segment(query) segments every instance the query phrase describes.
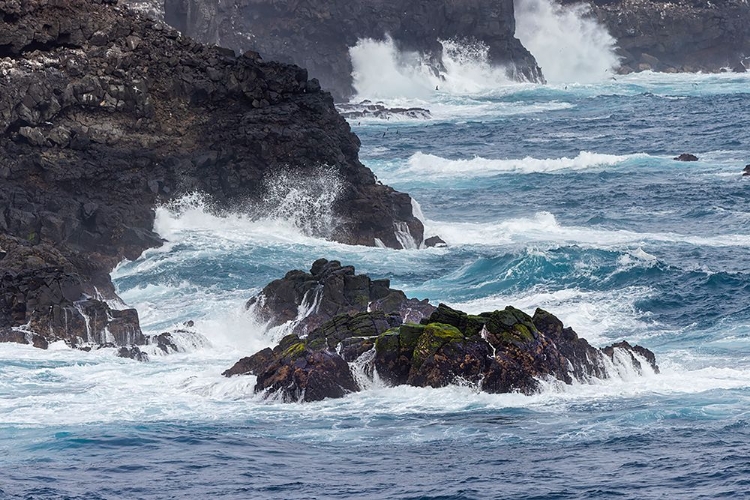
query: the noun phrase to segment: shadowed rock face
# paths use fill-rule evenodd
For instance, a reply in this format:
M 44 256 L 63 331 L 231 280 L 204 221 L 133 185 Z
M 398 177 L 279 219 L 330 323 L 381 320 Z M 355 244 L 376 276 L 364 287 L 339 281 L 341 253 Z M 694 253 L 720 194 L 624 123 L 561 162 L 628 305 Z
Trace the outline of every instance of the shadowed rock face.
M 542 75 L 533 57 L 515 37 L 515 22 L 513 0 L 334 0 L 298 1 L 248 0 L 226 2 L 215 0 L 165 0 L 165 20 L 182 32 L 198 39 L 243 51 L 249 48 L 259 51 L 263 57 L 294 63 L 307 68 L 337 100 L 345 100 L 352 95 L 352 65 L 347 50 L 363 38 L 382 40 L 389 34 L 400 49 L 425 53 L 436 69 L 442 68 L 442 46 L 438 40 L 461 39 L 481 41 L 488 46 L 490 62 L 508 67 L 510 77 L 531 81 L 543 81 Z
M 608 29 L 611 35 L 617 39 L 623 72 L 647 70 L 670 72 L 717 72 L 727 68 L 744 73 L 750 54 L 750 4 L 742 0 L 708 1 L 704 0 L 590 0 L 594 14 Z
M 409 196 L 377 183 L 372 173 L 358 161 L 359 141 L 335 110 L 331 97 L 299 67 L 259 60 L 251 54 L 238 57 L 226 49 L 204 46 L 109 0 L 0 0 L 0 236 L 0 329 L 27 325 L 50 340 L 62 338 L 73 344 L 88 338 L 100 343 L 99 330 L 113 334 L 112 343 L 143 343 L 135 313 L 116 312 L 104 302 L 117 299 L 108 272 L 124 258 L 136 259 L 144 249 L 161 245 L 161 240 L 152 230 L 155 205 L 192 191 L 206 192 L 216 209 L 231 209 L 262 199 L 264 182 L 269 175 L 290 172 L 305 177 L 325 166 L 342 184 L 333 207 L 334 223 L 324 235 L 345 243 L 374 245 L 376 237 L 389 247 L 401 248 L 394 231 L 405 224 L 418 242 L 422 240 L 422 225 L 413 215 Z M 93 332 L 66 320 L 66 312 L 83 311 L 109 318 L 103 327 L 96 319 Z
M 285 401 L 313 401 L 330 397 L 339 397 L 359 389 L 348 362 L 357 361 L 369 377 L 376 371 L 381 379 L 392 385 L 408 385 L 420 387 L 441 387 L 455 383 L 469 383 L 486 392 L 497 393 L 518 392 L 530 394 L 540 390 L 540 379 L 551 378 L 568 384 L 606 378 L 614 374 L 610 368 L 616 363 L 638 373 L 643 373 L 645 364 L 658 374 L 655 355 L 647 349 L 623 342 L 601 349 L 594 348 L 552 314 L 540 309 L 531 316 L 510 306 L 503 309 L 473 316 L 441 304 L 428 315 L 422 318 L 419 324 L 403 322 L 399 313 L 346 311 L 329 319 L 307 333 L 287 335 L 274 349 L 268 348 L 241 360 L 222 374 L 226 376 L 249 374 L 258 376 L 255 391 L 275 395 Z M 289 275 L 301 276 L 299 271 L 293 271 L 285 278 L 266 286 L 267 293 L 280 290 L 281 283 L 295 288 Z M 276 325 L 288 316 L 284 307 L 265 309 L 266 315 L 276 311 L 283 317 L 268 319 Z M 332 263 L 322 260 L 314 263 L 312 275 L 320 276 L 320 268 Z M 347 268 L 336 264 L 338 273 Z

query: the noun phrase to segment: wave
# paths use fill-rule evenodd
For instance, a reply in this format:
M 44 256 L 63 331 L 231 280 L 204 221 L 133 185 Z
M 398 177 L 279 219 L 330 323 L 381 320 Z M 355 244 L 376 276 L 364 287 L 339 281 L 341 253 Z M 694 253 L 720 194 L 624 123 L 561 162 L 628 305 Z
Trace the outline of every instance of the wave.
M 617 165 L 629 159 L 646 157 L 646 155 L 617 155 L 603 154 L 583 151 L 573 158 L 560 158 L 538 159 L 530 157 L 519 159 L 490 159 L 479 157 L 468 159 L 453 160 L 430 154 L 419 152 L 410 157 L 405 167 L 398 172 L 397 176 L 422 176 L 427 175 L 431 177 L 446 178 L 486 177 L 506 173 L 547 173 L 568 170 L 583 170 Z
M 362 39 L 349 51 L 353 67 L 352 77 L 357 101 L 364 99 L 393 99 L 397 98 L 422 99 L 432 99 L 437 95 L 454 94 L 461 95 L 491 92 L 501 86 L 515 83 L 509 79 L 505 68 L 491 65 L 488 61 L 488 47 L 480 42 L 470 43 L 462 43 L 451 40 L 440 41 L 443 48 L 443 71 L 438 72 L 424 55 L 415 52 L 399 51 L 391 37 L 384 40 Z
M 562 226 L 551 212 L 538 212 L 533 216 L 494 222 L 454 222 L 427 220 L 429 231 L 440 235 L 450 245 L 494 245 L 544 243 L 581 245 L 597 248 L 619 248 L 625 245 L 640 245 L 645 242 L 660 243 L 682 243 L 698 246 L 721 247 L 743 247 L 750 246 L 750 234 L 728 234 L 713 236 L 686 235 L 677 233 L 643 233 L 626 230 L 611 230 L 579 226 Z

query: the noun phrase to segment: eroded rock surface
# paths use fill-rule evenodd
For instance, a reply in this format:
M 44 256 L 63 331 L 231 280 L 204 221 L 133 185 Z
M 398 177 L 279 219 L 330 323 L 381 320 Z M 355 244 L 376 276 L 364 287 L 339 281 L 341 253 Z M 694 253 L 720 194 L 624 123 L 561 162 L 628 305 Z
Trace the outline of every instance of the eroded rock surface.
M 256 391 L 288 401 L 313 401 L 330 397 L 339 397 L 361 389 L 348 363 L 357 362 L 366 376 L 377 376 L 390 385 L 408 385 L 420 387 L 443 387 L 450 384 L 471 384 L 483 391 L 494 393 L 520 392 L 528 395 L 540 391 L 542 380 L 556 380 L 568 384 L 615 376 L 620 369 L 638 373 L 658 373 L 655 355 L 647 349 L 623 342 L 601 349 L 593 347 L 548 311 L 537 309 L 532 317 L 513 307 L 475 315 L 470 315 L 441 304 L 430 315 L 422 318 L 419 323 L 404 322 L 398 312 L 372 311 L 368 312 L 344 311 L 307 332 L 289 334 L 273 349 L 268 348 L 241 360 L 224 372 L 224 376 L 257 375 Z M 292 288 L 305 280 L 290 280 L 288 275 L 271 289 L 284 285 Z M 328 262 L 321 259 L 310 276 L 320 276 Z M 355 276 L 336 263 L 334 276 Z M 279 307 L 265 312 L 276 311 L 290 317 L 291 308 Z
M 0 0 L 0 236 L 0 328 L 12 332 L 22 328 L 51 340 L 63 339 L 76 346 L 82 341 L 143 344 L 136 313 L 118 302 L 108 272 L 124 258 L 136 259 L 143 250 L 163 243 L 152 230 L 155 205 L 194 191 L 204 192 L 216 210 L 244 207 L 264 199 L 267 176 L 286 172 L 304 178 L 323 168 L 332 173 L 340 187 L 332 207 L 333 217 L 325 227 L 311 226 L 311 232 L 351 244 L 375 245 L 376 239 L 390 247 L 401 248 L 395 229 L 406 227 L 417 242 L 422 240 L 422 224 L 413 216 L 410 196 L 376 183 L 373 173 L 358 161 L 359 141 L 333 106 L 332 98 L 299 67 L 260 60 L 254 52 L 238 57 L 230 50 L 203 45 L 110 0 Z

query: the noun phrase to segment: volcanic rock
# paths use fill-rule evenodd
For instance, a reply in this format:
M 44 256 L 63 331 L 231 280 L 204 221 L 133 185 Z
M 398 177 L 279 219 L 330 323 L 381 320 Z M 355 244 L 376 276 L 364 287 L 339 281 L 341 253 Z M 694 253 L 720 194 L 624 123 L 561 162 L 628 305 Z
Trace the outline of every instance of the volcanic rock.
M 418 243 L 422 240 L 422 224 L 413 216 L 410 196 L 377 183 L 373 173 L 358 161 L 359 141 L 333 106 L 332 98 L 301 68 L 248 56 L 236 57 L 231 50 L 202 45 L 157 22 L 117 5 L 115 0 L 0 0 L 0 214 L 0 323 L 0 328 L 17 329 L 26 324 L 49 341 L 62 339 L 74 346 L 83 343 L 144 344 L 135 311 L 112 308 L 118 299 L 108 273 L 121 259 L 136 259 L 143 250 L 163 244 L 152 230 L 156 205 L 195 191 L 205 193 L 216 210 L 233 210 L 266 200 L 264 187 L 269 176 L 287 173 L 307 179 L 323 167 L 340 181 L 331 224 L 311 229 L 315 234 L 351 244 L 375 245 L 376 240 L 390 247 L 401 248 L 396 233 L 405 227 Z
M 293 321 L 292 332 L 303 335 L 313 331 L 325 322 L 341 314 L 353 314 L 370 311 L 381 311 L 387 314 L 395 313 L 404 322 L 419 322 L 422 318 L 430 315 L 435 308 L 425 300 L 408 299 L 402 291 L 390 288 L 390 281 L 386 279 L 372 280 L 366 275 L 357 275 L 353 266 L 342 266 L 340 262 L 321 259 L 314 261 L 309 273 L 298 270 L 288 272 L 284 278 L 271 282 L 256 296 L 250 299 L 247 304 L 248 308 L 252 307 L 257 318 L 272 328 Z
M 638 373 L 659 371 L 654 354 L 647 349 L 622 342 L 600 349 L 594 348 L 552 314 L 538 308 L 532 317 L 512 307 L 476 315 L 470 315 L 441 304 L 419 323 L 403 323 L 399 314 L 380 311 L 338 315 L 323 323 L 306 335 L 289 334 L 273 349 L 268 348 L 241 360 L 224 372 L 225 376 L 250 374 L 258 376 L 255 391 L 279 397 L 285 401 L 311 401 L 342 396 L 360 389 L 348 364 L 352 362 L 364 363 L 364 373 L 372 377 L 375 371 L 387 384 L 423 387 L 442 387 L 454 383 L 472 384 L 482 391 L 494 393 L 520 392 L 529 395 L 540 390 L 540 380 L 555 379 L 567 384 L 607 378 L 616 374 L 616 364 Z M 327 265 L 326 261 L 313 267 L 317 272 Z
M 750 5 L 744 0 L 702 1 L 688 0 L 589 0 L 593 13 L 617 41 L 622 68 L 668 72 L 720 72 L 728 69 L 745 72 L 744 58 L 750 53 Z M 562 3 L 572 3 L 572 0 L 562 0 Z
M 698 157 L 692 154 L 684 153 L 678 156 L 673 159 L 677 161 L 689 162 L 698 161 L 699 159 Z
M 225 2 L 218 0 L 165 0 L 165 20 L 183 33 L 203 41 L 215 43 L 242 52 L 251 46 L 263 57 L 297 64 L 307 68 L 337 100 L 346 100 L 353 94 L 351 61 L 348 50 L 361 39 L 385 40 L 389 35 L 400 50 L 420 53 L 435 73 L 444 69 L 442 40 L 457 40 L 487 45 L 489 63 L 507 67 L 509 76 L 520 80 L 543 81 L 542 73 L 533 57 L 515 37 L 515 21 L 513 0 L 368 0 L 321 0 L 303 4 L 265 0 L 252 0 L 240 2 Z

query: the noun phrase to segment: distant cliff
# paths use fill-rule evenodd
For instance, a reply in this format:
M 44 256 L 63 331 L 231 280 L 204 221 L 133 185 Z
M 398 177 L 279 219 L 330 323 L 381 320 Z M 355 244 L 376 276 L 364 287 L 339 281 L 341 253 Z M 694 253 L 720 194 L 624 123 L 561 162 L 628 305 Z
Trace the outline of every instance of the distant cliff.
M 165 0 L 165 20 L 183 33 L 201 40 L 242 51 L 249 49 L 258 51 L 262 57 L 296 64 L 308 69 L 311 75 L 319 79 L 323 88 L 332 92 L 335 98 L 341 100 L 352 96 L 352 66 L 348 51 L 360 38 L 383 40 L 389 34 L 400 49 L 427 54 L 436 69 L 441 67 L 442 47 L 438 40 L 471 39 L 484 42 L 488 46 L 490 63 L 508 66 L 511 78 L 542 82 L 542 76 L 534 58 L 515 37 L 515 22 L 513 0 L 245 0 L 230 1 L 210 0 Z
M 623 72 L 647 70 L 670 72 L 718 72 L 726 68 L 736 71 L 744 71 L 750 64 L 750 6 L 746 0 L 590 0 L 593 12 L 617 40 L 622 61 L 621 66 Z
M 0 339 L 35 342 L 62 339 L 72 344 L 137 344 L 145 342 L 134 310 L 120 311 L 108 273 L 122 258 L 136 259 L 144 249 L 161 245 L 161 239 L 152 230 L 156 205 L 193 191 L 206 193 L 216 208 L 233 208 L 264 199 L 264 181 L 271 175 L 292 171 L 309 180 L 322 167 L 333 174 L 342 188 L 333 206 L 335 223 L 324 236 L 352 244 L 375 245 L 377 237 L 386 246 L 401 248 L 398 238 L 408 232 L 420 243 L 423 226 L 412 214 L 411 198 L 377 182 L 372 172 L 358 161 L 359 140 L 335 109 L 330 95 L 300 67 L 258 60 L 253 54 L 237 57 L 229 50 L 202 45 L 161 24 L 116 5 L 116 0 L 0 0 L 0 271 Z M 43 339 L 19 332 L 18 328 L 41 335 Z

